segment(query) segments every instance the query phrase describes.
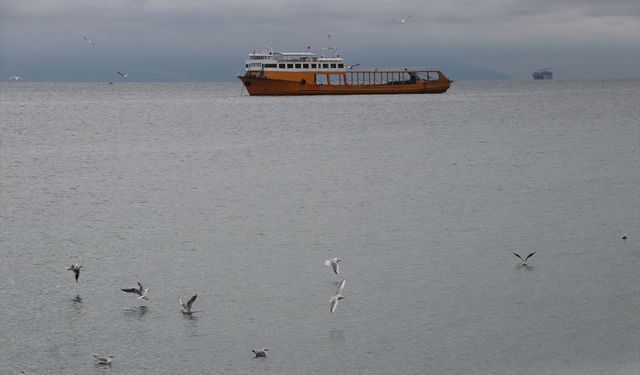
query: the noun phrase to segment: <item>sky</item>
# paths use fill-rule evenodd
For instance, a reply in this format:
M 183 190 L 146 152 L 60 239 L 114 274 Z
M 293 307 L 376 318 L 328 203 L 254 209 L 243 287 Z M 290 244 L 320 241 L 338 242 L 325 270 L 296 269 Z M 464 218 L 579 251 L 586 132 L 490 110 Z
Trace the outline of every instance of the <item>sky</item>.
M 234 1 L 187 0 L 0 0 L 0 81 L 19 74 L 26 81 L 114 81 L 122 79 L 114 71 L 130 73 L 129 81 L 233 81 L 243 67 L 248 53 L 270 47 L 277 51 L 302 51 L 309 45 L 314 53 L 330 44 L 337 48 L 348 64 L 361 63 L 363 67 L 439 67 L 455 79 L 532 79 L 531 72 L 546 67 L 554 72 L 554 79 L 617 79 L 640 78 L 640 0 L 433 0 L 238 0 Z M 397 20 L 409 16 L 410 22 L 403 24 Z M 82 36 L 96 42 L 92 46 Z

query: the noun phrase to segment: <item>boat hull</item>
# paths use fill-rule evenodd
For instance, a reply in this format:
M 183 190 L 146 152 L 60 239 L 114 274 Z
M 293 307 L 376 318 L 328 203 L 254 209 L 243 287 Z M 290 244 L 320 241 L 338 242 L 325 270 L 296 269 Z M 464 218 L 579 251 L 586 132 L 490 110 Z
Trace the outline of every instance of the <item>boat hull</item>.
M 253 76 L 246 75 L 238 77 L 242 82 L 250 95 L 352 95 L 375 94 L 416 94 L 443 93 L 448 90 L 452 81 L 448 79 L 440 72 L 438 79 L 428 80 L 419 80 L 415 82 L 399 84 L 395 83 L 365 84 L 324 84 L 320 85 L 313 82 L 313 79 L 307 79 L 303 78 L 298 80 L 279 79 L 267 77 Z

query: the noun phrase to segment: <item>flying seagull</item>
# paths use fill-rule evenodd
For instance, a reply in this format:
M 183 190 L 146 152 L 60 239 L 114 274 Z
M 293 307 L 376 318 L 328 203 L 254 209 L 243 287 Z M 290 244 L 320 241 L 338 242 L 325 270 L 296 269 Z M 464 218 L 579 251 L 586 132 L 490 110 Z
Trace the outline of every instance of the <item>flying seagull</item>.
M 522 262 L 521 264 L 522 266 L 526 266 L 527 264 L 527 260 L 535 254 L 536 252 L 534 251 L 528 255 L 523 259 L 520 255 L 514 252 L 513 254 L 518 257 L 521 261 Z
M 183 314 L 191 314 L 191 309 L 192 305 L 196 299 L 197 298 L 197 294 L 196 294 L 190 298 L 185 305 L 185 303 L 184 303 L 180 297 L 179 296 L 179 301 L 182 307 L 182 310 Z
M 138 299 L 143 299 L 148 300 L 148 294 L 149 288 L 144 288 L 142 284 L 139 282 L 137 282 L 139 288 L 122 288 L 121 290 L 125 292 L 138 294 L 139 295 Z
M 255 358 L 262 357 L 262 358 L 266 358 L 267 354 L 265 353 L 270 350 L 268 348 L 264 348 L 261 350 L 252 350 L 252 351 L 255 355 L 254 359 Z
M 623 241 L 626 241 L 628 237 L 625 235 L 623 235 L 622 238 Z
M 339 265 L 338 263 L 342 261 L 342 260 L 336 257 L 335 258 L 329 259 L 325 261 L 325 265 L 327 266 L 331 266 L 334 272 L 334 273 L 339 274 Z
M 107 355 L 106 357 L 102 357 L 95 354 L 92 355 L 97 359 L 99 365 L 111 365 L 112 359 L 115 358 L 113 355 Z
M 403 24 L 407 24 L 410 20 L 412 17 L 412 15 L 408 15 L 410 16 L 404 18 L 398 19 L 399 22 Z
M 89 39 L 85 36 L 83 36 L 83 40 L 84 39 L 91 45 L 95 46 L 95 42 Z
M 343 279 L 339 284 L 339 285 L 334 296 L 330 299 L 330 309 L 331 313 L 334 313 L 337 307 L 338 303 L 338 301 L 344 298 L 344 297 L 341 293 L 345 285 L 345 280 Z
M 9 81 L 20 81 L 24 79 L 20 76 L 10 76 L 9 79 Z
M 349 70 L 361 65 L 362 64 L 359 63 L 355 64 L 347 66 L 347 70 L 348 68 Z
M 79 278 L 80 273 L 80 269 L 83 267 L 77 263 L 72 265 L 67 268 L 67 271 L 73 271 L 75 275 L 75 279 L 77 283 Z
M 129 75 L 129 73 L 121 73 L 120 71 L 116 71 L 116 73 L 125 79 L 127 79 Z

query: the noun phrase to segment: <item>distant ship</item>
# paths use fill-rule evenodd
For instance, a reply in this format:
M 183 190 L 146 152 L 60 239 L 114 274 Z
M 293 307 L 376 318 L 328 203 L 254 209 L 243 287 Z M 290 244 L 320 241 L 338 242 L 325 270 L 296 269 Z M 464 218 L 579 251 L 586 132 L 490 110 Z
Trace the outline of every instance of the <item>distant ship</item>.
M 245 63 L 245 71 L 238 76 L 250 95 L 291 95 L 386 94 L 445 93 L 452 82 L 438 69 L 421 69 L 411 68 L 389 69 L 353 70 L 358 64 L 347 66 L 342 57 L 336 53 L 336 48 L 323 48 L 323 54 L 318 56 L 308 51 L 302 52 L 278 52 L 268 49 L 261 53 L 251 53 Z
M 536 80 L 551 80 L 553 77 L 553 73 L 546 68 L 542 69 L 540 69 L 533 73 L 533 78 Z

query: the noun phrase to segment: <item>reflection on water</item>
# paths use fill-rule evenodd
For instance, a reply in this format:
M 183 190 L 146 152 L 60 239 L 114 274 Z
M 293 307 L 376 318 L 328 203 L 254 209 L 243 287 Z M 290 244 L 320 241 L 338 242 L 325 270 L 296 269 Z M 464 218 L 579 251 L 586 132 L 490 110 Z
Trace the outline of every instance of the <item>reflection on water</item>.
M 141 318 L 145 316 L 148 312 L 149 310 L 147 306 L 146 307 L 145 305 L 134 308 L 125 309 L 124 312 L 125 316 L 131 318 Z
M 192 314 L 196 313 L 194 312 L 190 312 L 192 313 L 183 313 L 183 318 L 186 320 L 193 321 L 197 321 L 198 318 Z
M 192 312 L 191 314 L 184 314 L 183 312 L 183 318 L 185 322 L 187 331 L 187 336 L 192 338 L 200 336 L 200 331 L 198 327 L 198 322 L 199 318 L 193 314 L 196 312 Z
M 532 271 L 534 268 L 534 266 L 527 264 L 521 264 L 517 266 L 516 265 L 516 269 L 520 269 L 519 270 L 523 269 L 528 271 Z
M 82 304 L 82 299 L 80 295 L 78 293 L 73 299 L 74 304 Z

